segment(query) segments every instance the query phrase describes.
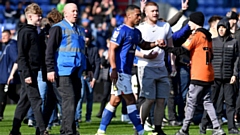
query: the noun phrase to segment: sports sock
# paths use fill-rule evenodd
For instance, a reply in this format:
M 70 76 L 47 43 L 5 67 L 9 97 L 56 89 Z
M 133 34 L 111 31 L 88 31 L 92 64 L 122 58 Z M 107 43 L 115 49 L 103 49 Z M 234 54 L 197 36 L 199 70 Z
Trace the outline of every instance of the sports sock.
M 115 107 L 114 107 L 109 103 L 108 103 L 104 110 L 102 115 L 102 119 L 100 125 L 99 130 L 104 131 L 106 131 L 106 129 L 109 124 L 110 123 L 113 116 L 114 110 L 115 112 Z
M 142 125 L 141 124 L 141 123 L 138 110 L 137 109 L 135 104 L 133 105 L 128 105 L 127 108 L 128 114 L 130 119 L 135 127 L 138 133 L 139 132 L 140 133 L 144 131 L 142 130 L 144 130 Z

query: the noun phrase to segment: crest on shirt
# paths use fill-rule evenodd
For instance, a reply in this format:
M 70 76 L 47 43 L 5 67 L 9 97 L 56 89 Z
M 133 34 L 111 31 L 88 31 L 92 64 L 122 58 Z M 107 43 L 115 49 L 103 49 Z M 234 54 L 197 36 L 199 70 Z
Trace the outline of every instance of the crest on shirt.
M 114 31 L 112 38 L 113 36 L 113 38 L 117 38 L 119 34 L 119 31 Z

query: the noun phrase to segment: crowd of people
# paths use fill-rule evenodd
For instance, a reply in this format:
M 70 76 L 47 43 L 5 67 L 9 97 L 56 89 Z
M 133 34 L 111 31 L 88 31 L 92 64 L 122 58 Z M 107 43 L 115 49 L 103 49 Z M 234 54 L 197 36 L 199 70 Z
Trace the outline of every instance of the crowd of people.
M 122 102 L 122 121 L 130 120 L 134 127 L 137 135 L 143 135 L 145 131 L 152 131 L 153 135 L 166 135 L 162 128 L 167 123 L 171 126 L 183 126 L 175 135 L 189 135 L 190 123 L 199 124 L 200 134 L 206 134 L 207 128 L 212 127 L 212 135 L 222 135 L 226 134 L 221 125 L 227 122 L 229 134 L 240 134 L 238 128 L 240 121 L 240 100 L 238 82 L 239 84 L 239 46 L 240 38 L 239 15 L 236 10 L 229 11 L 224 17 L 215 15 L 208 20 L 209 30 L 203 28 L 205 18 L 203 12 L 194 12 L 189 15 L 188 19 L 183 22 L 181 29 L 175 32 L 171 29 L 187 11 L 189 0 L 182 1 L 182 7 L 169 21 L 159 17 L 158 3 L 140 0 L 140 7 L 133 5 L 128 5 L 124 13 L 117 9 L 112 0 L 95 1 L 92 6 L 87 6 L 81 11 L 75 3 L 67 3 L 66 0 L 61 0 L 56 9 L 52 9 L 45 18 L 42 18 L 43 11 L 37 3 L 31 3 L 18 13 L 18 18 L 24 17 L 20 19 L 17 31 L 17 40 L 12 39 L 12 31 L 3 29 L 0 50 L 0 121 L 4 120 L 4 111 L 8 97 L 17 103 L 10 135 L 20 135 L 21 122 L 27 117 L 29 126 L 36 126 L 36 135 L 48 135 L 48 132 L 54 124 L 61 125 L 60 135 L 70 134 L 78 135 L 79 122 L 83 122 L 82 107 L 84 96 L 86 96 L 86 111 L 85 122 L 91 123 L 94 90 L 97 80 L 102 80 L 103 86 L 102 101 L 97 117 L 102 118 L 96 135 L 105 135 L 107 128 L 115 114 L 117 106 Z M 12 18 L 5 19 L 10 23 L 19 22 Z M 19 96 L 15 91 L 20 83 L 21 85 Z M 164 114 L 166 106 L 168 107 L 168 114 Z M 6 1 L 6 9 L 11 6 Z M 167 121 L 165 115 L 169 115 Z M 15 16 L 15 12 L 11 11 Z

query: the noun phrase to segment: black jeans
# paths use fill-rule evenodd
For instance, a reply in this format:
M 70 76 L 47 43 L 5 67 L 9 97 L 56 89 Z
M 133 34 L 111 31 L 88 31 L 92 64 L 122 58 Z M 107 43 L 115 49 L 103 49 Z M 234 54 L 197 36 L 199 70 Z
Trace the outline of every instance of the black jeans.
M 59 79 L 58 86 L 58 90 L 62 98 L 62 122 L 60 132 L 61 135 L 74 135 L 76 134 L 76 130 L 75 115 L 77 103 L 80 97 L 81 91 L 81 80 L 78 76 L 78 70 L 76 70 L 69 76 L 60 76 Z
M 16 91 L 16 84 L 9 84 L 8 87 L 8 91 L 6 92 L 4 92 L 4 88 L 6 84 L 0 84 L 0 117 L 3 117 L 3 115 L 5 108 L 7 100 L 7 96 L 11 99 L 16 103 L 18 102 L 19 98 L 19 96 Z
M 20 77 L 22 84 L 20 94 L 20 98 L 16 107 L 16 108 L 14 116 L 12 130 L 11 132 L 13 135 L 18 134 L 21 126 L 22 119 L 26 116 L 28 109 L 29 111 L 30 105 L 33 110 L 34 116 L 35 116 L 37 129 L 36 134 L 39 134 L 38 130 L 38 128 L 41 134 L 45 131 L 46 128 L 44 123 L 41 109 L 42 99 L 41 99 L 38 87 L 37 79 L 38 71 L 31 71 L 31 76 L 32 82 L 31 84 L 27 84 L 25 83 L 25 79 L 22 73 L 20 71 Z

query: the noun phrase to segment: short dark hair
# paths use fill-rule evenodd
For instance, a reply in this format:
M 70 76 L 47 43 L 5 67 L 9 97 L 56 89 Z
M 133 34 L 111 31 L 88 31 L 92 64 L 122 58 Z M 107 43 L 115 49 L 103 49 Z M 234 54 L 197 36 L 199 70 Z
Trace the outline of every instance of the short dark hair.
M 216 15 L 214 15 L 211 17 L 210 18 L 208 21 L 209 26 L 211 27 L 211 24 L 216 21 L 219 20 L 223 19 L 221 18 L 223 17 Z
M 128 5 L 125 11 L 126 14 L 128 11 L 131 11 L 135 9 L 139 9 L 140 11 L 140 7 L 139 7 L 135 5 Z
M 3 30 L 2 33 L 9 33 L 7 34 L 11 35 L 11 31 L 7 29 L 5 30 Z

